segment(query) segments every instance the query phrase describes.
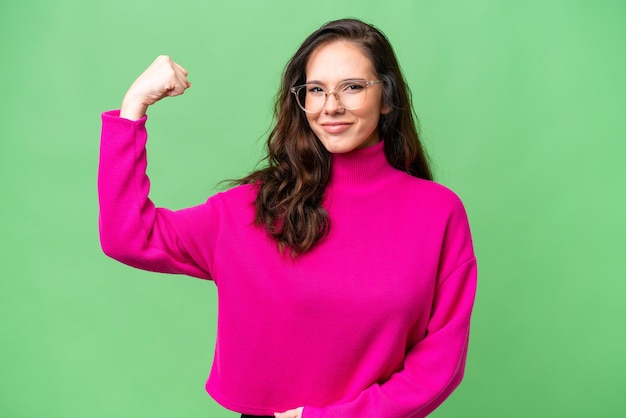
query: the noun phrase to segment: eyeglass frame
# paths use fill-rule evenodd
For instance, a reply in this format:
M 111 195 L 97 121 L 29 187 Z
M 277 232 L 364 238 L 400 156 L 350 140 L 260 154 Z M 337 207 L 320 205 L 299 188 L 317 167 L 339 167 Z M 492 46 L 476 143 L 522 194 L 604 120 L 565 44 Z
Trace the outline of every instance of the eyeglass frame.
M 340 104 L 340 108 L 347 110 L 355 110 L 359 108 L 365 104 L 365 98 L 363 103 L 357 107 L 353 107 L 349 108 L 344 106 L 339 97 L 339 93 L 333 90 L 329 91 L 320 84 L 316 83 L 305 83 L 305 84 L 294 86 L 290 88 L 290 92 L 293 93 L 296 99 L 296 102 L 301 109 L 305 112 L 310 113 L 316 113 L 321 111 L 326 105 L 329 95 L 333 94 L 338 104 Z M 319 110 L 313 111 L 305 109 L 303 105 L 301 105 L 298 96 L 300 90 L 309 85 L 319 86 L 323 91 L 325 95 L 324 101 Z M 336 90 L 337 85 L 345 84 L 349 85 L 352 81 L 353 83 L 360 82 L 364 82 L 366 90 L 370 86 L 381 83 L 385 80 L 378 79 L 374 80 L 353 79 L 355 80 L 347 80 L 339 82 L 335 87 Z

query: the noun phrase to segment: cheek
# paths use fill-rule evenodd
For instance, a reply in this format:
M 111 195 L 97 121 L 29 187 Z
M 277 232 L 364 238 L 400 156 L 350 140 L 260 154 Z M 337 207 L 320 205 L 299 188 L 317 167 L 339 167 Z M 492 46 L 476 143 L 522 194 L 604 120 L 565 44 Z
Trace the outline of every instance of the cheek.
M 317 125 L 317 121 L 319 114 L 320 113 L 308 113 L 306 114 L 306 118 L 308 125 L 309 128 L 317 137 L 320 130 L 321 129 L 319 125 Z
M 380 118 L 381 113 L 381 109 L 376 104 L 366 108 L 360 109 L 361 111 L 358 116 L 366 125 L 377 125 Z
M 313 127 L 316 120 L 319 114 L 320 113 L 305 113 L 306 119 L 310 127 Z
M 315 114 L 307 114 L 307 117 L 306 117 L 308 125 L 309 130 L 313 133 L 315 137 L 319 139 L 321 134 L 323 134 L 320 127 L 316 124 L 316 119 L 317 119 Z

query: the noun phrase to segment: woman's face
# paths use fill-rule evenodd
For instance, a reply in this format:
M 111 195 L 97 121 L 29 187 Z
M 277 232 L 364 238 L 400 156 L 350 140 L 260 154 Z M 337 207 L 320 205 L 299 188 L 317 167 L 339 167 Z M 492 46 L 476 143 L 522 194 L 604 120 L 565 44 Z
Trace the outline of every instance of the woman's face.
M 314 133 L 329 152 L 334 153 L 344 153 L 376 144 L 380 141 L 377 128 L 380 115 L 388 113 L 390 109 L 382 104 L 382 84 L 373 84 L 367 87 L 366 99 L 363 105 L 353 111 L 344 109 L 333 94 L 329 94 L 324 107 L 316 113 L 306 113 L 307 120 Z M 336 41 L 323 45 L 314 50 L 307 63 L 306 70 L 306 82 L 319 84 L 329 91 L 334 91 L 337 84 L 347 80 L 363 80 L 368 81 L 378 79 L 371 61 L 356 44 L 348 41 Z

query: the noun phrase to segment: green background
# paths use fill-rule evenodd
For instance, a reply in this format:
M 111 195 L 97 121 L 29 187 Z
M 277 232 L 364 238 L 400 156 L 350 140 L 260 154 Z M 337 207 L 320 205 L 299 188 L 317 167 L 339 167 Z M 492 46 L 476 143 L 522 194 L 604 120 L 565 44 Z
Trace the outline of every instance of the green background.
M 159 103 L 149 113 L 151 195 L 158 205 L 176 208 L 197 204 L 219 189 L 219 180 L 241 176 L 256 166 L 271 119 L 270 110 L 283 66 L 306 35 L 330 19 L 358 17 L 381 27 L 394 45 L 412 90 L 424 141 L 434 162 L 437 180 L 454 189 L 466 203 L 479 259 L 480 279 L 466 379 L 433 417 L 626 417 L 626 239 L 626 140 L 624 133 L 626 86 L 626 3 L 622 1 L 313 1 L 107 1 L 3 1 L 0 10 L 1 73 L 0 126 L 0 319 L 0 417 L 235 417 L 212 401 L 202 387 L 211 363 L 215 331 L 215 290 L 212 282 L 136 271 L 106 258 L 98 247 L 96 177 L 101 111 L 118 107 L 127 87 L 158 54 L 169 54 L 188 69 L 193 86 L 184 96 Z

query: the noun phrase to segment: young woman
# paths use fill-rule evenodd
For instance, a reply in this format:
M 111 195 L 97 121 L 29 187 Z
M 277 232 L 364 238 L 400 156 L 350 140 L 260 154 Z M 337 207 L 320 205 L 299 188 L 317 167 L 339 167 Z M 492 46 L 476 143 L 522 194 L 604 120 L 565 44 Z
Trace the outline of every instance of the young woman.
M 130 87 L 119 111 L 104 112 L 99 177 L 101 246 L 106 254 L 126 264 L 151 271 L 185 274 L 215 281 L 219 298 L 217 340 L 214 363 L 205 389 L 222 406 L 248 416 L 275 416 L 281 418 L 356 417 L 391 418 L 426 417 L 459 385 L 463 375 L 476 282 L 476 265 L 466 214 L 458 196 L 434 182 L 417 135 L 408 90 L 389 42 L 379 30 L 356 19 L 332 21 L 309 36 L 287 65 L 275 107 L 276 123 L 268 138 L 267 166 L 248 175 L 234 188 L 209 198 L 204 204 L 178 211 L 156 208 L 148 198 L 149 182 L 145 173 L 146 109 L 161 98 L 182 94 L 189 86 L 187 71 L 167 57 L 159 57 Z

